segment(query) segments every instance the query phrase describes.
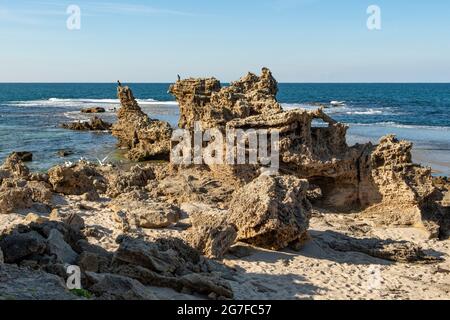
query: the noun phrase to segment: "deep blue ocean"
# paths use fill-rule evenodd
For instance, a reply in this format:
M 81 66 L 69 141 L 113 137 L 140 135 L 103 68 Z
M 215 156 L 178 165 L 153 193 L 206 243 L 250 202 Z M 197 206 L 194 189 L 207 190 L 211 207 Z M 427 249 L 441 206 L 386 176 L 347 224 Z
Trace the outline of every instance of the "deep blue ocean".
M 450 84 L 280 84 L 278 99 L 285 109 L 302 108 L 312 109 L 321 104 L 327 107 L 327 112 L 334 118 L 349 125 L 349 144 L 371 141 L 377 142 L 381 136 L 391 133 L 397 134 L 399 138 L 411 140 L 415 143 L 415 160 L 431 166 L 440 174 L 450 175 Z M 34 160 L 30 165 L 33 169 L 44 170 L 55 164 L 84 157 L 92 160 L 101 159 L 107 156 L 116 157 L 115 139 L 107 133 L 73 132 L 58 128 L 59 123 L 87 119 L 89 117 L 79 113 L 82 108 L 98 106 L 106 108 L 108 112 L 100 116 L 106 120 L 113 122 L 115 118 L 115 111 L 119 106 L 116 96 L 116 83 L 109 84 L 0 84 L 0 162 L 12 151 L 30 151 L 34 153 Z M 144 111 L 154 118 L 168 121 L 175 126 L 178 119 L 178 107 L 172 96 L 166 92 L 170 84 L 128 84 L 133 90 L 134 94 Z M 73 155 L 62 160 L 55 154 L 62 149 L 73 150 Z M 330 101 L 342 101 L 342 106 L 330 107 Z

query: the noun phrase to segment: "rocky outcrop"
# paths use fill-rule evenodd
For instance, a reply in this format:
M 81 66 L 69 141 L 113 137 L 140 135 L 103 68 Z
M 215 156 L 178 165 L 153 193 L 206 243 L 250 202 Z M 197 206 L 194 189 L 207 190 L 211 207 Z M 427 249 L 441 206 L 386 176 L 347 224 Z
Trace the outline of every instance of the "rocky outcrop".
M 361 214 L 374 218 L 382 223 L 409 226 L 420 226 L 428 230 L 434 237 L 440 234 L 439 226 L 446 219 L 445 206 L 440 201 L 444 196 L 443 192 L 434 185 L 430 168 L 425 168 L 412 162 L 412 143 L 405 141 L 400 141 L 392 134 L 381 139 L 379 145 L 367 150 L 362 157 L 359 170 L 361 179 L 359 186 L 359 198 L 362 205 L 367 209 Z
M 88 281 L 92 283 L 88 290 L 101 300 L 157 300 L 156 296 L 152 293 L 150 289 L 146 287 L 136 280 L 127 277 L 111 274 L 98 274 L 90 272 L 87 272 Z
M 185 292 L 191 292 L 208 295 L 212 293 L 217 297 L 228 298 L 233 298 L 233 293 L 230 285 L 216 274 L 211 273 L 209 264 L 201 257 L 197 251 L 188 246 L 182 241 L 178 239 L 158 239 L 154 242 L 147 242 L 126 237 L 121 240 L 120 246 L 115 255 L 115 273 L 135 279 L 146 285 L 166 287 Z
M 322 190 L 323 196 L 318 206 L 329 207 L 343 209 L 349 209 L 359 205 L 358 193 L 359 175 L 359 161 L 362 154 L 371 145 L 357 145 L 353 147 L 349 147 L 346 142 L 346 136 L 347 126 L 337 122 L 325 114 L 322 109 L 311 111 L 299 109 L 275 114 L 267 114 L 250 117 L 243 119 L 236 119 L 227 123 L 227 130 L 246 129 L 250 128 L 267 130 L 267 132 L 275 131 L 279 133 L 279 166 L 281 172 L 306 179 L 313 185 L 319 186 Z
M 17 153 L 13 153 L 8 157 L 0 168 L 0 214 L 10 213 L 16 210 L 26 209 L 39 204 L 50 206 L 53 194 L 50 186 L 42 175 L 36 174 L 30 174 L 29 170 L 23 163 L 19 154 Z
M 238 232 L 237 236 L 237 240 L 261 247 L 276 250 L 285 248 L 291 244 L 296 246 L 306 240 L 311 208 L 309 202 L 306 198 L 306 192 L 308 188 L 308 182 L 297 178 L 293 176 L 274 176 L 262 175 L 241 189 L 237 190 L 230 204 L 228 222 L 236 226 Z
M 67 289 L 64 282 L 60 277 L 41 271 L 37 271 L 26 268 L 21 268 L 15 265 L 0 264 L 0 300 L 74 300 L 78 298 Z
M 112 125 L 102 120 L 101 118 L 95 116 L 88 121 L 90 122 L 82 122 L 80 121 L 61 124 L 61 128 L 77 131 L 109 131 Z
M 127 156 L 130 160 L 140 161 L 156 159 L 168 159 L 170 151 L 170 143 L 172 132 L 170 125 L 166 122 L 150 119 L 141 109 L 136 101 L 130 88 L 118 86 L 118 96 L 121 103 L 121 107 L 117 114 L 118 121 L 112 126 L 112 134 L 117 137 L 119 141 L 118 146 L 124 148 L 128 149 Z
M 396 241 L 388 239 L 384 240 L 376 238 L 364 238 L 360 239 L 354 238 L 341 234 L 329 231 L 326 235 L 321 236 L 326 242 L 328 246 L 334 250 L 342 252 L 357 252 L 366 254 L 373 257 L 385 260 L 402 263 L 435 263 L 441 261 L 441 259 L 433 255 L 429 255 L 424 249 L 419 246 L 407 241 Z
M 16 155 L 18 159 L 23 162 L 29 162 L 33 161 L 33 155 L 31 152 L 25 151 L 22 151 L 18 152 L 14 152 L 8 157 L 16 157 Z
M 107 188 L 107 181 L 101 173 L 94 165 L 83 161 L 77 163 L 69 166 L 62 165 L 51 168 L 48 173 L 49 177 L 49 181 L 53 188 L 54 192 L 61 193 L 67 195 L 82 195 L 91 192 L 106 192 Z
M 283 108 L 277 103 L 276 96 L 278 89 L 277 82 L 273 77 L 269 69 L 263 68 L 261 77 L 251 73 L 237 81 L 232 83 L 229 87 L 221 88 L 220 82 L 216 78 L 200 79 L 190 79 L 178 81 L 169 88 L 169 92 L 175 96 L 180 106 L 180 113 L 179 128 L 194 128 L 195 122 L 199 122 L 204 129 L 217 127 L 225 125 L 229 121 L 236 118 L 243 118 L 254 115 L 280 112 Z
M 13 153 L 7 157 L 2 166 L 0 166 L 0 184 L 3 179 L 10 178 L 20 178 L 27 179 L 30 174 L 28 167 L 23 163 L 20 156 L 16 153 Z

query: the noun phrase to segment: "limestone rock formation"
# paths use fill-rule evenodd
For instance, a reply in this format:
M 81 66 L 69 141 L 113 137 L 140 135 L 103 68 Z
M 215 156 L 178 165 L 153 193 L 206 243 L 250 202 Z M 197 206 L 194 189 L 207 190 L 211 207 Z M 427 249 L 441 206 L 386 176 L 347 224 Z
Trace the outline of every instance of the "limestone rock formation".
M 413 163 L 411 154 L 412 144 L 406 141 L 400 141 L 392 134 L 381 139 L 379 145 L 364 154 L 364 158 L 360 163 L 361 182 L 359 188 L 359 197 L 362 204 L 367 207 L 363 215 L 371 216 L 384 223 L 402 225 L 421 225 L 430 231 L 434 228 L 438 228 L 435 233 L 439 234 L 439 224 L 444 217 L 442 212 L 443 206 L 436 201 L 442 199 L 443 193 L 434 185 L 430 168 L 425 168 Z
M 346 142 L 346 136 L 347 126 L 337 122 L 324 113 L 322 109 L 311 111 L 298 109 L 275 114 L 267 114 L 233 120 L 227 123 L 227 130 L 255 128 L 267 130 L 267 132 L 278 131 L 279 137 L 280 171 L 284 173 L 294 175 L 309 181 L 313 185 L 319 186 L 322 190 L 323 195 L 320 205 L 324 207 L 343 208 L 349 208 L 359 205 L 358 192 L 359 178 L 358 174 L 360 157 L 365 149 L 371 145 L 357 145 L 353 147 L 349 147 Z M 323 122 L 319 125 L 315 122 Z
M 30 174 L 28 167 L 23 163 L 20 156 L 16 153 L 13 153 L 7 157 L 2 166 L 0 166 L 0 182 L 6 178 L 22 178 L 27 179 Z
M 88 121 L 90 122 L 82 122 L 80 121 L 61 124 L 61 127 L 65 129 L 73 130 L 78 131 L 109 131 L 112 125 L 102 120 L 101 118 L 95 116 Z
M 149 199 L 134 200 L 125 194 L 117 199 L 112 203 L 111 207 L 118 217 L 117 222 L 122 222 L 120 217 L 127 216 L 127 220 L 138 227 L 147 228 L 164 228 L 169 226 L 178 222 L 180 218 L 180 210 L 175 206 L 167 203 Z
M 169 92 L 175 96 L 180 106 L 180 114 L 179 127 L 192 129 L 197 121 L 201 123 L 202 129 L 211 128 L 225 125 L 229 121 L 236 118 L 243 118 L 258 114 L 276 113 L 282 110 L 281 106 L 277 103 L 276 96 L 278 90 L 278 86 L 269 69 L 263 68 L 261 77 L 251 73 L 237 81 L 232 83 L 229 87 L 221 88 L 220 82 L 216 78 L 200 79 L 190 79 L 178 81 L 169 88 Z
M 31 152 L 25 151 L 21 151 L 19 152 L 14 152 L 8 157 L 13 157 L 17 156 L 20 160 L 20 161 L 25 162 L 29 162 L 33 161 L 33 155 Z
M 108 193 L 111 197 L 115 198 L 121 194 L 128 193 L 134 190 L 143 188 L 148 184 L 149 180 L 153 180 L 155 177 L 152 167 L 148 166 L 141 165 L 137 165 L 132 167 L 126 171 L 112 172 L 108 177 L 109 182 Z
M 107 182 L 103 175 L 97 170 L 96 166 L 83 161 L 81 161 L 73 165 L 69 166 L 62 165 L 51 168 L 48 173 L 49 175 L 49 181 L 55 192 L 67 195 L 81 195 L 90 192 L 105 192 L 107 188 Z
M 192 204 L 193 209 L 189 210 L 189 216 L 191 224 L 191 228 L 187 232 L 185 236 L 186 241 L 189 245 L 198 250 L 205 256 L 209 258 L 222 258 L 224 255 L 235 242 L 237 235 L 237 231 L 235 226 L 227 222 L 228 213 L 227 210 L 222 210 L 211 208 L 205 205 L 199 204 Z
M 310 210 L 310 204 L 306 197 L 306 192 L 308 188 L 308 182 L 297 178 L 293 176 L 274 176 L 262 175 L 236 192 L 230 204 L 229 215 L 227 221 L 235 225 L 238 231 L 237 240 L 261 247 L 276 250 L 285 248 L 291 244 L 303 243 L 307 236 L 307 230 L 309 226 Z
M 170 143 L 172 132 L 170 125 L 166 122 L 150 119 L 141 109 L 136 101 L 130 88 L 118 86 L 118 96 L 121 103 L 121 107 L 117 114 L 118 119 L 112 128 L 112 134 L 117 137 L 119 141 L 118 146 L 128 149 L 127 157 L 132 160 L 139 161 L 158 159 L 168 159 L 170 151 Z

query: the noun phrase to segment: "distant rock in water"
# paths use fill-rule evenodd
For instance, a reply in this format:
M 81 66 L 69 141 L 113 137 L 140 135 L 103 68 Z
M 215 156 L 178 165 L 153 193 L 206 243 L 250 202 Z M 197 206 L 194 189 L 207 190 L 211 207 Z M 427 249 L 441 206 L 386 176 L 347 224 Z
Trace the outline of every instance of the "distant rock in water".
M 118 121 L 112 127 L 112 132 L 113 136 L 117 137 L 119 141 L 119 147 L 123 147 L 129 149 L 127 156 L 130 160 L 141 161 L 159 159 L 168 159 L 170 152 L 170 142 L 172 133 L 172 129 L 169 123 L 157 120 L 150 119 L 141 109 L 136 101 L 130 88 L 126 86 L 118 86 L 118 96 L 121 103 L 121 107 L 117 114 Z
M 66 157 L 72 155 L 74 152 L 70 150 L 66 150 L 62 149 L 64 150 L 59 150 L 57 151 L 57 155 L 60 157 Z
M 62 128 L 71 130 L 80 131 L 109 131 L 112 125 L 95 116 L 91 118 L 89 122 L 80 122 L 82 121 L 77 122 L 65 123 L 61 125 Z
M 85 113 L 89 114 L 94 113 L 104 113 L 107 111 L 104 108 L 100 107 L 94 107 L 92 108 L 86 108 L 81 110 L 81 113 Z

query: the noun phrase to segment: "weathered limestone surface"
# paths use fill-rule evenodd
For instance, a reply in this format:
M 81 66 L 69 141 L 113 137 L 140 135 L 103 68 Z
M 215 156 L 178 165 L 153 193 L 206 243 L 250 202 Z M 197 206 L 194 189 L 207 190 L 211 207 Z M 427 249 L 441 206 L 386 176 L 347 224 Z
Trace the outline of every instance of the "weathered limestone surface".
M 194 128 L 195 122 L 199 121 L 203 129 L 216 127 L 225 125 L 229 121 L 236 118 L 244 118 L 252 115 L 281 112 L 281 106 L 277 103 L 276 96 L 279 88 L 269 69 L 264 68 L 260 77 L 251 73 L 227 87 L 221 88 L 220 82 L 216 78 L 200 79 L 194 79 L 180 80 L 170 87 L 169 92 L 175 96 L 180 106 L 180 113 L 179 128 Z
M 308 182 L 297 178 L 293 176 L 272 176 L 262 175 L 241 189 L 237 190 L 230 204 L 228 222 L 236 226 L 238 231 L 237 240 L 257 246 L 275 250 L 283 249 L 290 244 L 296 245 L 306 240 L 311 208 L 309 202 L 306 198 L 306 192 L 308 188 Z
M 128 149 L 127 157 L 132 160 L 140 161 L 156 159 L 168 159 L 170 151 L 170 142 L 172 131 L 170 125 L 166 122 L 150 119 L 141 109 L 133 95 L 131 88 L 118 86 L 118 96 L 121 103 L 121 107 L 117 114 L 118 121 L 112 126 L 112 134 L 117 137 L 119 141 L 118 146 Z
M 96 166 L 86 162 L 81 161 L 70 166 L 62 165 L 51 168 L 48 173 L 49 175 L 49 181 L 53 188 L 54 192 L 69 195 L 81 195 L 90 192 L 105 192 L 107 188 L 107 182 L 105 178 L 99 170 L 97 170 Z

